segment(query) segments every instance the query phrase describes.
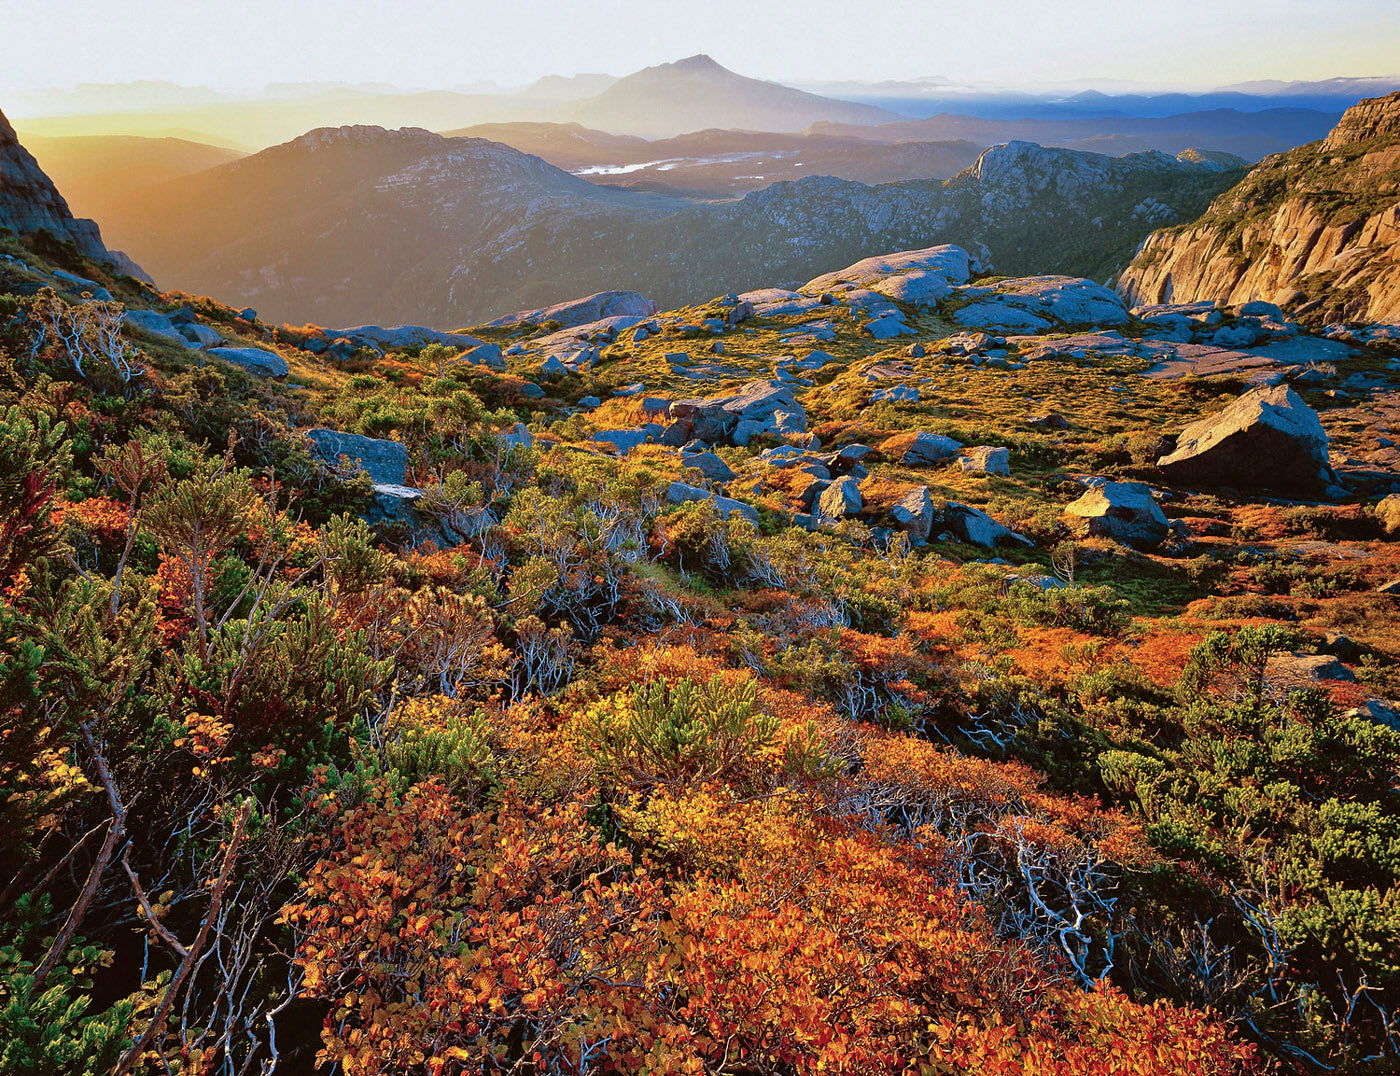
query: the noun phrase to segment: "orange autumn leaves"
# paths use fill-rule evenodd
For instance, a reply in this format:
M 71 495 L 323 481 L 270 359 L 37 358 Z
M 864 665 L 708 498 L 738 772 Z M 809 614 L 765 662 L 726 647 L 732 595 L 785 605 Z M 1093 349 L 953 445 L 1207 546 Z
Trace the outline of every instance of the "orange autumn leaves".
M 1255 1055 L 1208 1016 L 1164 1005 L 1142 1006 L 1105 987 L 1083 993 L 1019 939 L 998 936 L 990 919 L 960 888 L 951 845 L 941 836 L 935 815 L 989 831 L 1015 819 L 1020 837 L 1049 846 L 1092 846 L 1126 864 L 1147 858 L 1138 831 L 1127 819 L 1087 801 L 1051 795 L 1029 766 L 970 759 L 898 734 L 842 723 L 798 693 L 757 686 L 753 696 L 775 740 L 817 730 L 823 753 L 857 765 L 805 777 L 786 770 L 782 753 L 763 748 L 750 764 L 718 771 L 685 769 L 631 785 L 612 770 L 608 794 L 596 787 L 589 750 L 557 750 L 588 726 L 568 708 L 623 710 L 638 677 L 676 684 L 706 676 L 717 693 L 752 688 L 749 676 L 681 647 L 610 654 L 601 647 L 596 698 L 558 699 L 559 720 L 547 719 L 535 706 L 499 715 L 496 741 L 507 770 L 565 766 L 576 773 L 509 783 L 489 807 L 468 803 L 435 777 L 398 794 L 382 783 L 357 800 L 324 805 L 337 822 L 297 901 L 282 911 L 295 936 L 304 994 L 328 1005 L 321 1057 L 348 1073 L 522 1071 L 644 1073 L 1230 1073 L 1248 1070 Z M 903 836 L 884 821 L 895 803 L 919 819 Z M 582 789 L 551 802 L 539 797 L 547 790 Z

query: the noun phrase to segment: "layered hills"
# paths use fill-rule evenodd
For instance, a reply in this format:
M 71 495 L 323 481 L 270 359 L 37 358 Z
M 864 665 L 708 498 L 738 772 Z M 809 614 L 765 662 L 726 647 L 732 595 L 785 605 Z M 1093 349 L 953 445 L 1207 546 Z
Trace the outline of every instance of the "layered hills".
M 672 138 L 651 140 L 613 135 L 576 124 L 502 123 L 478 125 L 446 133 L 450 136 L 480 137 L 502 142 L 597 183 L 709 199 L 736 197 L 778 181 L 798 179 L 811 175 L 828 175 L 869 184 L 950 177 L 973 164 L 986 145 L 969 141 L 876 143 L 852 137 L 714 129 L 695 131 Z
M 146 200 L 106 226 L 160 278 L 179 280 L 190 290 L 236 298 L 280 319 L 343 323 L 397 318 L 451 327 L 588 292 L 635 287 L 671 305 L 730 287 L 797 282 L 874 252 L 951 241 L 970 247 L 988 264 L 1014 273 L 1061 268 L 1102 279 L 1119 270 L 1153 226 L 1194 217 L 1237 176 L 1215 158 L 1145 154 L 1118 158 L 1016 143 L 986 151 L 975 166 L 949 181 L 927 180 L 874 185 L 823 177 L 775 183 L 735 201 L 699 205 L 676 198 L 594 184 L 499 143 L 412 130 L 353 127 L 317 131 L 250 157 L 152 188 Z
M 1152 234 L 1120 281 L 1126 295 L 1143 302 L 1210 300 L 1229 302 L 1264 300 L 1325 320 L 1400 321 L 1400 93 L 1363 102 L 1348 111 L 1326 138 L 1265 160 L 1236 186 L 1221 195 L 1198 221 Z

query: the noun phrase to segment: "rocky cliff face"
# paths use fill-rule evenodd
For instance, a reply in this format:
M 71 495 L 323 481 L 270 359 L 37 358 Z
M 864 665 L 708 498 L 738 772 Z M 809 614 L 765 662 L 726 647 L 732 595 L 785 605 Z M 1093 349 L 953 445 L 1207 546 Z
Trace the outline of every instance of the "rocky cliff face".
M 1230 304 L 1264 299 L 1323 321 L 1347 320 L 1400 322 L 1400 95 L 1364 101 L 1348 111 L 1326 139 L 1265 160 L 1236 187 L 1219 197 L 1200 220 L 1185 227 L 1160 231 L 1149 237 L 1120 281 L 1120 288 L 1130 300 L 1141 303 L 1211 300 Z
M 97 224 L 90 220 L 73 217 L 64 199 L 30 153 L 20 143 L 15 131 L 4 115 L 0 112 L 0 225 L 22 235 L 45 230 L 62 240 L 72 241 L 83 254 L 101 261 L 114 261 L 115 257 L 103 244 Z

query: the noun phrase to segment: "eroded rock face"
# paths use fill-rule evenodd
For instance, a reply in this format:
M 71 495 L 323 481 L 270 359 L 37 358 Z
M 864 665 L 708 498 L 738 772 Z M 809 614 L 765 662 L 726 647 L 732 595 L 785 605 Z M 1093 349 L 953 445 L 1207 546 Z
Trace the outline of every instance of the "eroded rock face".
M 1400 93 L 1362 102 L 1346 112 L 1327 139 L 1266 159 L 1237 186 L 1219 197 L 1201 219 L 1191 226 L 1152 233 L 1120 280 L 1120 289 L 1134 303 L 1213 301 L 1232 304 L 1261 299 L 1298 312 L 1314 311 L 1325 320 L 1400 321 Z
M 1271 489 L 1282 492 L 1318 492 L 1337 481 L 1328 459 L 1328 438 L 1317 415 L 1290 387 L 1279 385 L 1248 391 L 1222 411 L 1186 427 L 1179 436 L 1175 450 L 1157 461 L 1157 466 L 1173 481 L 1245 488 Z
M 115 257 L 103 244 L 98 226 L 94 221 L 73 216 L 65 200 L 31 154 L 23 146 L 5 116 L 0 112 L 0 225 L 24 236 L 43 230 L 47 231 L 59 239 L 73 242 L 82 253 L 98 261 L 115 262 Z
M 1168 521 L 1145 484 L 1132 482 L 1106 482 L 1091 489 L 1064 509 L 1071 529 L 1076 535 L 1105 537 L 1139 549 L 1150 549 L 1161 543 L 1169 533 Z

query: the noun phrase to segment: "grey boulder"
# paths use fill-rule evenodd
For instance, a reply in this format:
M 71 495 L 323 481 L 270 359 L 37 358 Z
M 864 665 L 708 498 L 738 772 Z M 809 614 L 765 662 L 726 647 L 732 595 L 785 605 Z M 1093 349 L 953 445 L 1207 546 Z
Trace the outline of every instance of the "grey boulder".
M 1131 482 L 1105 482 L 1090 489 L 1065 509 L 1065 515 L 1071 530 L 1078 535 L 1104 537 L 1138 549 L 1149 549 L 1161 543 L 1169 534 L 1169 524 L 1146 484 Z
M 356 461 L 365 471 L 375 485 L 403 487 L 406 481 L 408 457 L 406 446 L 399 442 L 338 431 L 326 428 L 313 428 L 304 432 L 316 456 L 326 463 L 336 464 L 342 456 Z
M 208 354 L 240 367 L 255 375 L 263 377 L 285 377 L 289 371 L 286 361 L 276 353 L 265 349 L 249 348 L 217 347 L 209 350 Z
M 964 449 L 958 460 L 959 467 L 965 472 L 981 473 L 1005 477 L 1010 476 L 1009 459 L 1009 450 L 1005 447 L 985 446 Z
M 1223 410 L 1186 427 L 1178 437 L 1175 450 L 1157 461 L 1157 467 L 1173 480 L 1241 488 L 1265 488 L 1283 492 L 1323 490 L 1337 481 L 1329 462 L 1328 438 L 1316 413 L 1290 388 L 1283 384 L 1248 391 Z

